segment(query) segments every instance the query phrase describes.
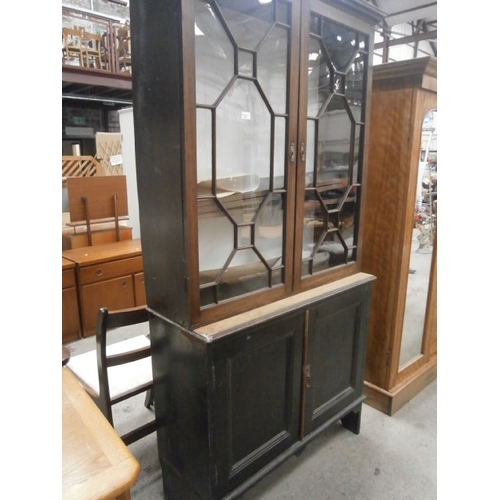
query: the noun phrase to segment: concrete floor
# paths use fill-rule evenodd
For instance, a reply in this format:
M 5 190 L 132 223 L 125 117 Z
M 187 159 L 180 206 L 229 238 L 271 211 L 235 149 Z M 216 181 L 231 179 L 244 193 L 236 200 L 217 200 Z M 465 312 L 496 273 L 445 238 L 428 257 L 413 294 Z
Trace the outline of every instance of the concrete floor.
M 430 500 L 437 499 L 437 381 L 434 381 L 391 418 L 364 403 L 362 411 L 361 433 L 357 436 L 337 424 L 332 426 L 310 443 L 300 455 L 291 457 L 244 494 L 240 500 Z M 128 446 L 141 465 L 139 478 L 132 490 L 132 500 L 164 500 L 161 469 L 158 459 L 156 433 Z M 118 432 L 124 432 L 128 426 L 151 418 L 152 413 L 143 406 L 144 396 L 140 395 L 114 407 L 115 426 Z M 95 338 L 87 338 L 68 345 L 74 355 L 94 347 Z M 121 333 L 120 338 L 128 336 Z
M 298 456 L 292 456 L 244 494 L 240 500 L 429 500 L 437 499 L 437 381 L 434 381 L 398 412 L 391 417 L 363 404 L 361 433 L 356 436 L 339 425 L 332 426 L 319 436 Z M 164 500 L 161 470 L 157 457 L 156 433 L 133 444 L 129 447 L 141 465 L 140 477 L 132 490 L 132 500 Z M 142 405 L 142 397 L 137 404 Z

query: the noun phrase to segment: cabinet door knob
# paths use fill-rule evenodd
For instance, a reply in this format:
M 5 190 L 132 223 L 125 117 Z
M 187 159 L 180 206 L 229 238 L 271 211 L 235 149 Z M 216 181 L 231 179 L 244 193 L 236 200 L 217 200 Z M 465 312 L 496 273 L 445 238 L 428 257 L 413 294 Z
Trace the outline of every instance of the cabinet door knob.
M 123 281 L 121 286 L 123 287 L 121 288 L 126 288 L 127 286 L 127 282 L 125 281 Z
M 98 269 L 96 274 L 98 275 L 96 276 L 102 276 L 103 272 L 103 271 L 102 269 Z

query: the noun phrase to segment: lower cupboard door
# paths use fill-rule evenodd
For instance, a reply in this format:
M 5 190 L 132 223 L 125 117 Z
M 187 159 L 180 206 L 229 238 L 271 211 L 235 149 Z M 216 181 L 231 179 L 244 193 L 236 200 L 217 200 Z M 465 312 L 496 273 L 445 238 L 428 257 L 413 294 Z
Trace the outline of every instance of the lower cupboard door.
M 213 346 L 214 378 L 213 419 L 214 467 L 212 472 L 214 479 L 216 498 L 221 498 L 253 475 L 297 441 L 299 436 L 300 402 L 304 317 L 303 312 L 267 322 L 255 328 L 245 330 L 225 341 L 218 342 Z
M 309 308 L 306 332 L 306 361 L 304 369 L 305 377 L 304 436 L 334 417 L 341 418 L 349 406 L 362 400 L 363 383 L 367 336 L 367 320 L 370 290 L 368 285 L 362 286 L 342 293 Z
M 115 310 L 135 307 L 134 284 L 131 276 L 112 279 L 92 284 L 82 286 L 81 293 L 83 330 L 83 336 L 88 336 L 96 334 L 96 323 L 98 311 L 101 307 L 105 307 L 111 310 Z

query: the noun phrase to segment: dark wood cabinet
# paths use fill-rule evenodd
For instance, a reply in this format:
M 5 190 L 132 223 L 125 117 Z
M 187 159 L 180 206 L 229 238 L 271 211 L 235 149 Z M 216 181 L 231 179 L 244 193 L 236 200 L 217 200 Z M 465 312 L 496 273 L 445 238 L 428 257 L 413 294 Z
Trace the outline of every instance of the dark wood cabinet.
M 361 222 L 366 164 L 364 142 L 367 134 L 374 24 L 382 20 L 381 11 L 359 0 L 273 0 L 268 2 L 215 0 L 163 0 L 152 4 L 135 0 L 130 5 L 133 60 L 134 120 L 137 180 L 146 299 L 152 314 L 151 331 L 156 413 L 159 420 L 158 443 L 166 495 L 173 498 L 232 499 L 329 424 L 339 420 L 354 433 L 359 431 L 369 294 L 373 276 L 362 273 L 358 259 L 364 235 Z
M 295 296 L 293 300 L 287 299 L 190 331 L 154 315 L 151 326 L 157 417 L 161 416 L 164 424 L 158 431 L 159 454 L 163 469 L 165 493 L 173 498 L 193 499 L 235 498 L 273 468 L 303 447 L 328 425 L 340 420 L 347 429 L 358 434 L 363 398 L 363 378 L 366 348 L 366 332 L 372 276 L 361 273 Z

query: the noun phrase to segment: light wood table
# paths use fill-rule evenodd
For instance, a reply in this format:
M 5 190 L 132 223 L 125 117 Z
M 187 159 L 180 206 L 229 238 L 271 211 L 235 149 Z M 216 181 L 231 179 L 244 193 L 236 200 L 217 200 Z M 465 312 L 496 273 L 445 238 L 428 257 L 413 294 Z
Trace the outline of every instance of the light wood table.
M 108 500 L 112 499 L 123 500 L 130 500 L 130 489 L 137 479 L 140 469 L 138 462 L 69 369 L 64 367 L 62 373 L 62 500 Z

